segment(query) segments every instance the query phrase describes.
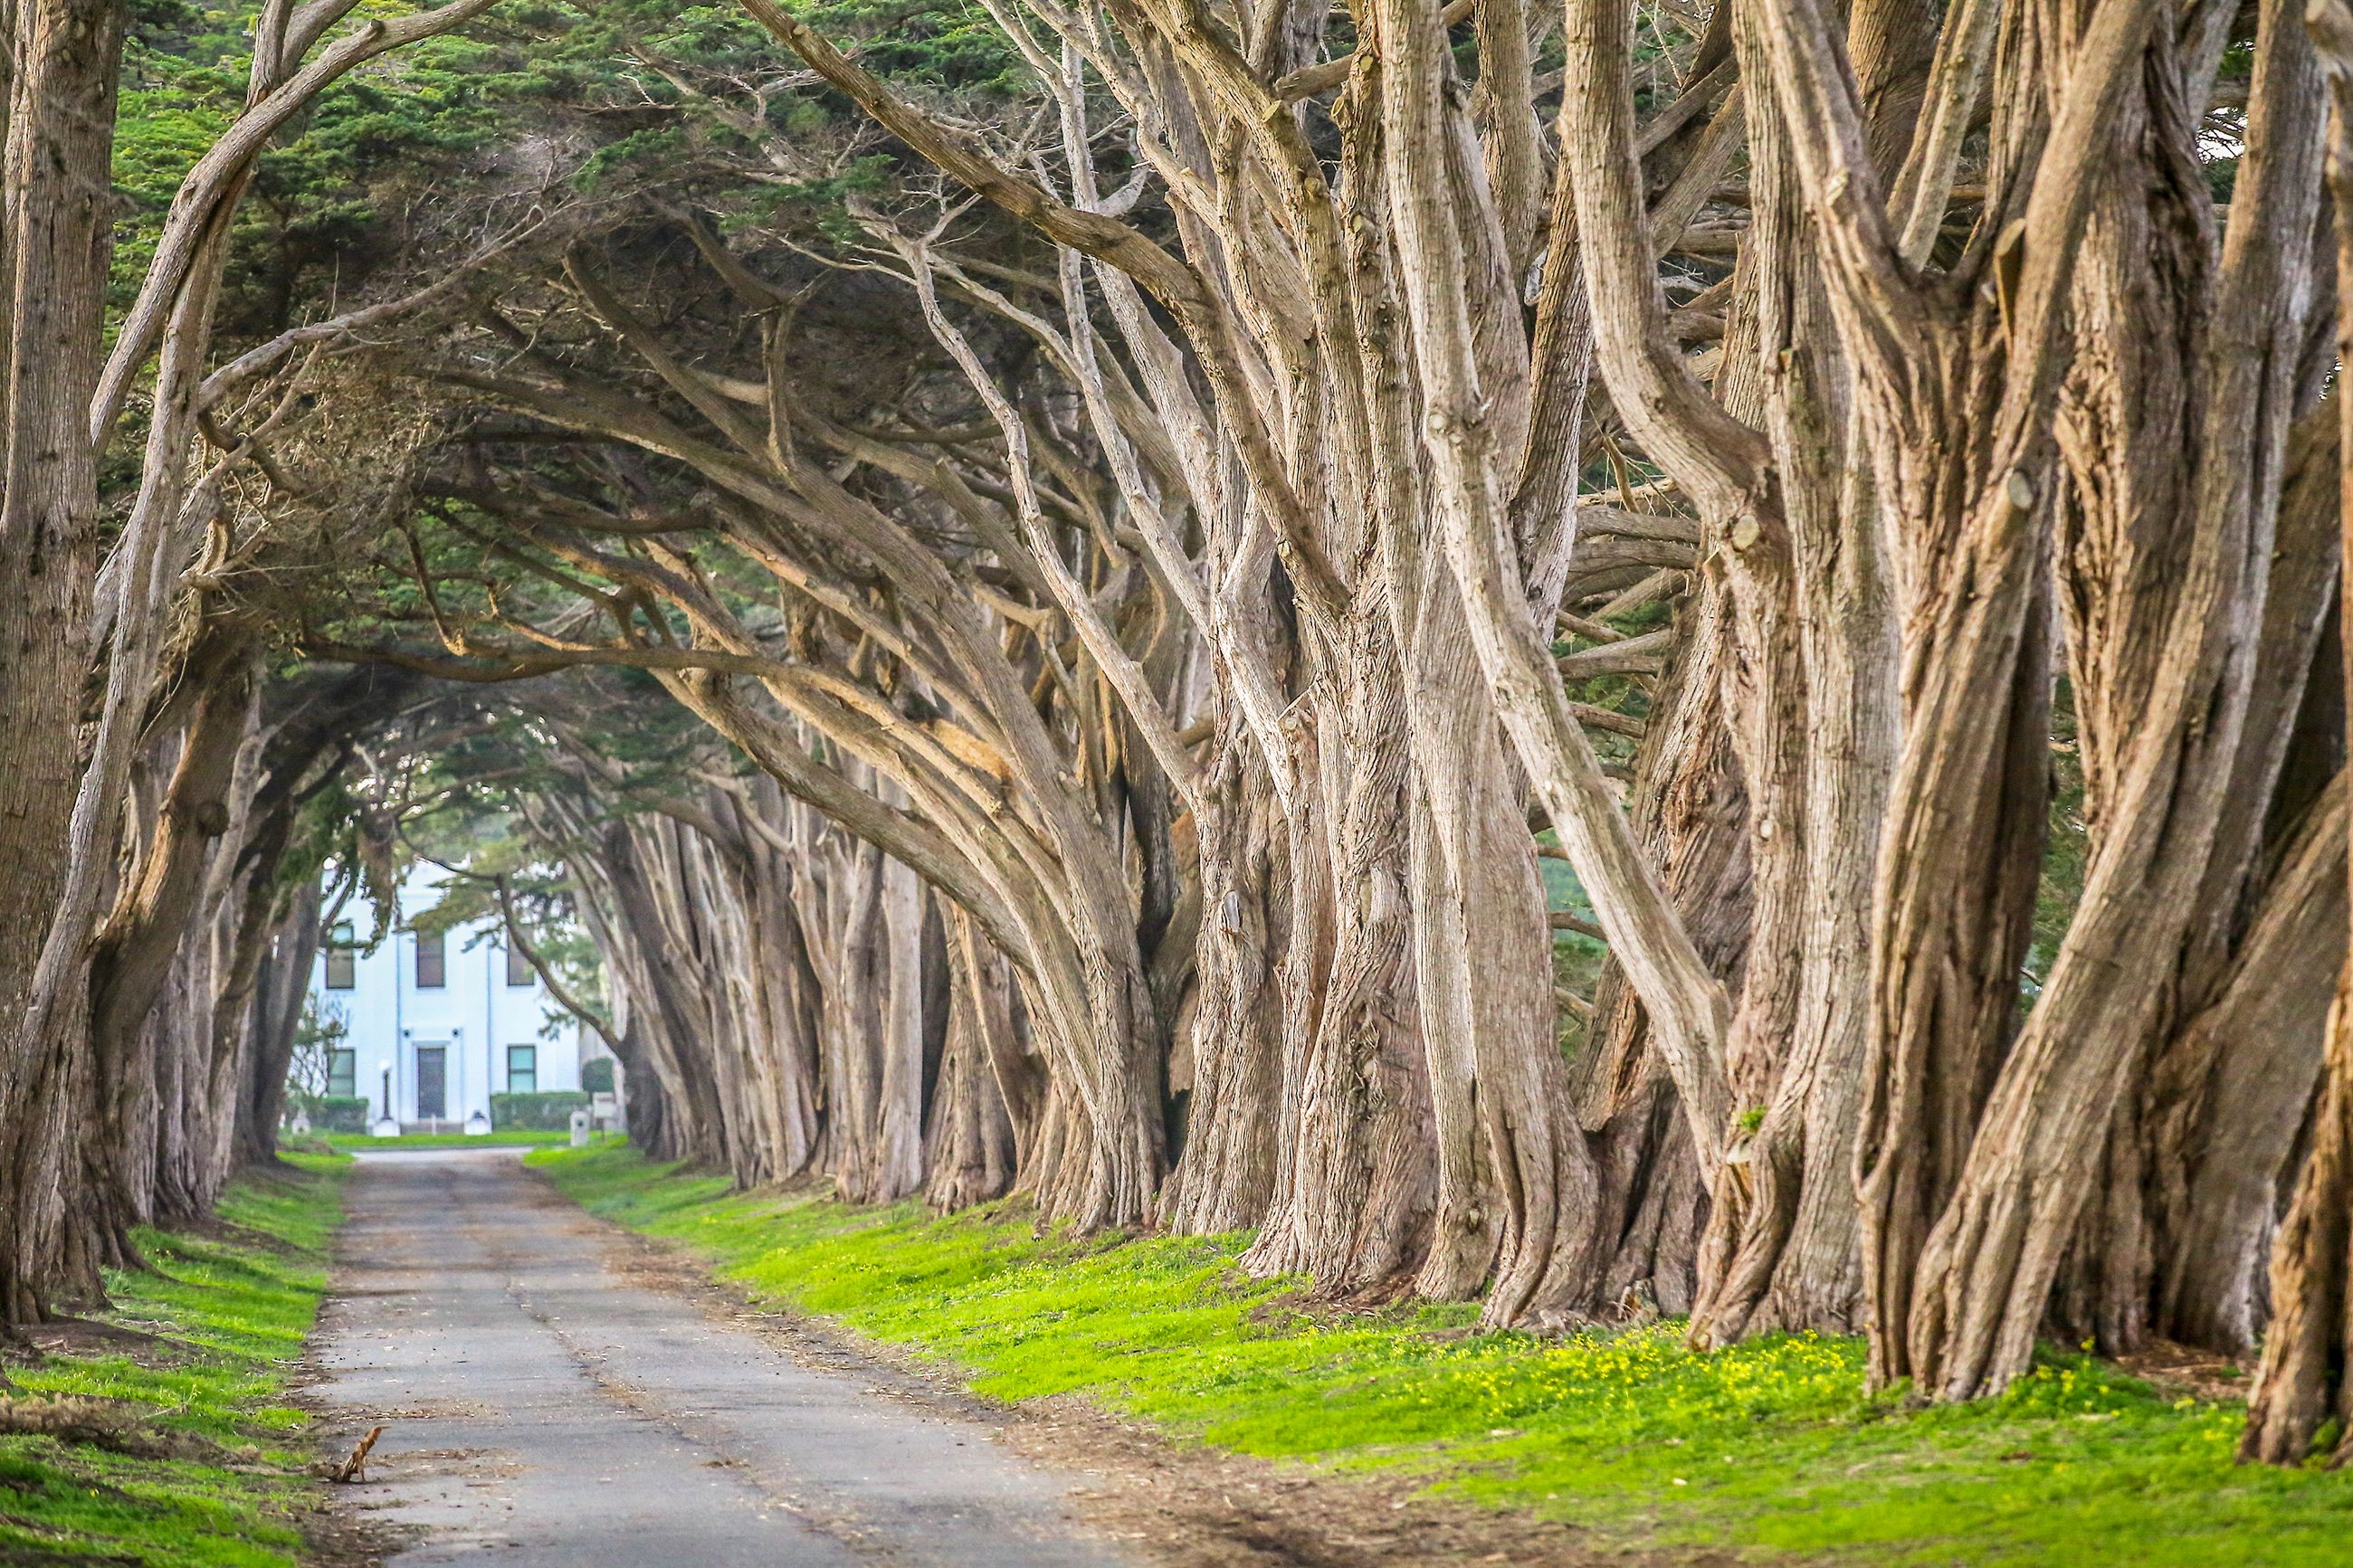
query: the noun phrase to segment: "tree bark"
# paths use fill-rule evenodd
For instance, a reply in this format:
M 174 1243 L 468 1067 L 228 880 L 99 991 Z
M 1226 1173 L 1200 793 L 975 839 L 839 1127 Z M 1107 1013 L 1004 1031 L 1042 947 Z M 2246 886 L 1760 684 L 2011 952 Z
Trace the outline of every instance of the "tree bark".
M 2353 1461 L 2353 1279 L 2348 1279 L 2348 1259 L 2353 1259 L 2353 967 L 2340 980 L 2327 1024 L 2325 1077 L 2308 1157 L 2272 1253 L 2271 1283 L 2274 1315 L 2249 1402 L 2249 1419 L 2239 1450 L 2241 1460 L 2290 1466 L 2305 1462 L 2324 1423 L 2335 1420 L 2341 1435 L 2329 1461 L 2333 1468 Z
M 939 1210 L 949 1213 L 1001 1196 L 1010 1190 L 1019 1166 L 1015 1130 L 991 1056 L 989 1038 L 992 1028 L 1011 1029 L 1000 963 L 993 955 L 976 955 L 971 963 L 957 955 L 951 962 L 947 1031 L 929 1112 L 923 1152 L 925 1201 Z M 994 1022 L 983 1020 L 985 1009 L 999 1015 Z
M 2237 758 L 2271 563 L 2303 319 L 2274 300 L 2306 273 L 2318 183 L 2317 66 L 2285 0 L 2265 8 L 2251 101 L 2249 149 L 2209 300 L 2177 285 L 2167 294 L 2183 312 L 2211 309 L 2210 346 L 2185 363 L 2179 390 L 2142 389 L 2169 412 L 2176 397 L 2188 405 L 2179 426 L 2160 417 L 2148 435 L 2161 447 L 2177 428 L 2194 444 L 2185 468 L 2176 450 L 2158 455 L 2181 479 L 2155 569 L 2169 579 L 2135 637 L 2115 626 L 2099 635 L 2149 650 L 2100 680 L 2099 701 L 2113 701 L 2113 757 L 2102 763 L 2097 835 L 2081 902 L 2031 1019 L 2003 1067 L 1959 1184 L 1921 1255 L 1909 1353 L 1924 1387 L 1947 1400 L 1997 1391 L 2026 1369 L 2062 1256 L 2085 1201 L 2104 1131 L 2148 1039 L 2166 1026 L 2173 988 L 2149 981 L 2178 970 Z M 2189 141 L 2168 74 L 2187 68 L 2168 29 L 2147 43 L 2151 118 L 2120 117 L 2116 133 L 2145 123 L 2168 146 Z M 2113 496 L 2128 508 L 2108 528 L 2126 537 L 2139 529 L 2128 509 L 2140 500 L 2107 471 L 2072 467 L 2071 500 L 2087 507 Z M 2140 571 L 2131 551 L 2110 572 Z
M 238 1102 L 236 1138 L 237 1164 L 248 1166 L 266 1165 L 275 1160 L 293 1046 L 323 932 L 322 891 L 315 877 L 302 878 L 290 894 L 291 907 L 269 935 L 269 947 L 255 985 L 247 1026 L 251 1042 Z
M 114 0 L 33 0 L 18 8 L 5 199 L 10 302 L 0 533 L 0 731 L 10 765 L 0 773 L 0 867 L 21 914 L 0 933 L 0 1322 L 36 1321 L 57 1267 L 69 1100 L 75 1068 L 66 1058 L 74 1020 L 27 1018 L 53 912 L 61 904 L 79 767 L 76 747 L 96 576 L 97 474 L 85 426 L 97 375 L 114 211 L 111 159 L 123 17 Z
M 2272 1251 L 2271 1287 L 2273 1312 L 2239 1452 L 2241 1460 L 2297 1466 L 2306 1459 L 2325 1421 L 2338 1423 L 2332 1468 L 2353 1462 L 2353 962 L 2341 969 L 2326 1026 L 2321 1090 L 2311 1126 L 2310 1151 Z M 2326 174 L 2337 215 L 2337 342 L 2341 364 L 2353 353 L 2353 226 L 2344 221 L 2353 199 L 2353 10 L 2341 0 L 2326 0 L 2303 15 L 2329 91 Z M 2353 696 L 2353 638 L 2342 636 L 2353 619 L 2341 585 L 2353 578 L 2353 403 L 2340 394 L 2340 597 L 2341 679 Z M 2345 871 L 2353 879 L 2353 836 L 2348 836 Z
M 2296 1178 L 2290 1158 L 2306 1121 L 2318 1079 L 2336 973 L 2343 968 L 2348 917 L 2345 874 L 2346 787 L 2341 774 L 2291 842 L 2223 983 L 2163 1058 L 2148 1098 L 2167 1111 L 2151 1142 L 2163 1163 L 2150 1198 L 2158 1281 L 2155 1328 L 2178 1342 L 2241 1355 L 2254 1347 L 2267 1310 L 2263 1268 L 2278 1216 Z M 2203 1065 L 2202 1075 L 2183 1081 L 2161 1069 Z
M 138 1092 L 132 1058 L 143 1048 L 153 1050 L 151 1021 L 160 994 L 186 950 L 208 944 L 216 916 L 206 895 L 218 890 L 215 860 L 241 847 L 224 839 L 237 820 L 238 763 L 253 730 L 258 668 L 246 638 L 232 633 L 207 657 L 192 659 L 186 678 L 201 688 L 137 878 L 124 891 L 93 943 L 89 970 L 88 1037 L 92 1077 L 83 1128 L 84 1194 L 81 1219 L 94 1229 L 100 1256 L 109 1267 L 126 1267 L 127 1226 L 148 1217 L 153 1206 L 124 1167 L 137 1157 L 127 1115 Z M 207 1104 L 212 1089 L 214 1040 L 209 1028 L 194 1028 L 195 1016 L 210 1025 L 216 1006 L 209 988 L 183 985 L 192 1014 L 166 1030 L 196 1057 L 186 1067 L 200 1086 L 191 1099 Z M 202 1205 L 200 1184 L 192 1184 L 174 1208 Z

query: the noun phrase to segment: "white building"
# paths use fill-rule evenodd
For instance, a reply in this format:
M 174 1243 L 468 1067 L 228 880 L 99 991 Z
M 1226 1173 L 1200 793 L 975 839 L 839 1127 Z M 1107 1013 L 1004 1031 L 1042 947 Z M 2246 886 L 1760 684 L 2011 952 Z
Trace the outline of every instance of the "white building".
M 388 1114 L 408 1131 L 456 1131 L 473 1122 L 488 1127 L 492 1094 L 577 1090 L 582 1059 L 608 1054 L 592 1034 L 585 1051 L 577 1022 L 554 1003 L 524 958 L 510 951 L 495 917 L 434 935 L 422 935 L 406 925 L 407 916 L 438 902 L 438 869 L 419 866 L 402 887 L 396 928 L 374 952 L 358 952 L 350 922 L 340 924 L 322 945 L 311 993 L 321 1016 L 339 1018 L 349 1031 L 330 1063 L 328 1094 L 367 1097 L 371 1124 Z

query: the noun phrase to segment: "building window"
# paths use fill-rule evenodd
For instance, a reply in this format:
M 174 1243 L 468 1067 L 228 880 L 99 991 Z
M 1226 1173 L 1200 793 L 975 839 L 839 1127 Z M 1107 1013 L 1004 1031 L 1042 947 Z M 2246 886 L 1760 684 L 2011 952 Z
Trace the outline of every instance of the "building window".
M 328 1053 L 327 1096 L 350 1098 L 355 1096 L 355 1072 L 356 1048 L 333 1048 Z
M 510 1045 L 507 1048 L 507 1092 L 513 1094 L 536 1094 L 536 1047 L 533 1045 Z
M 415 933 L 415 984 L 420 989 L 443 987 L 446 984 L 446 934 L 438 931 L 428 932 L 419 931 Z
M 533 966 L 516 944 L 510 941 L 505 949 L 506 984 L 511 987 L 522 987 L 533 984 L 536 978 Z
M 325 988 L 338 990 L 353 989 L 355 982 L 355 952 L 353 927 L 347 922 L 337 923 L 331 932 L 325 953 Z

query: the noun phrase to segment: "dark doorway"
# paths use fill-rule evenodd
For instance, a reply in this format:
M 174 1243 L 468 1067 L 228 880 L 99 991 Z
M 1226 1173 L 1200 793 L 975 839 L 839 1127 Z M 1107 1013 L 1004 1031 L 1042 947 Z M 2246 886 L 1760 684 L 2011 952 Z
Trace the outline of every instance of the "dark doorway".
M 417 1095 L 416 1116 L 419 1121 L 438 1121 L 446 1117 L 446 1047 L 439 1046 L 420 1046 L 416 1048 Z

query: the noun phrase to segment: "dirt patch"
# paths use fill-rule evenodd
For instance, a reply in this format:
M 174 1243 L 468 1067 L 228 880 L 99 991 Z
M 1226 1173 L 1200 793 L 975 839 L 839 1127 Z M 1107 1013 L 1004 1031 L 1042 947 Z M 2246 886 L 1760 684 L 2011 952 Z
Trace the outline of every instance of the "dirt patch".
M 399 1423 L 438 1419 L 476 1419 L 489 1417 L 496 1413 L 492 1405 L 481 1401 L 442 1399 L 417 1402 L 383 1410 L 375 1414 L 372 1420 L 390 1425 Z
M 0 1350 L 0 1362 L 32 1362 L 46 1356 L 119 1356 L 148 1370 L 164 1370 L 185 1364 L 196 1352 L 185 1342 L 142 1330 L 132 1324 L 78 1317 L 64 1317 L 22 1329 L 24 1343 Z
M 480 1447 L 447 1447 L 406 1450 L 372 1462 L 368 1471 L 372 1478 L 392 1479 L 423 1475 L 462 1475 L 484 1479 L 512 1477 L 522 1474 L 524 1468 L 504 1450 Z
M 1573 1526 L 1433 1495 L 1424 1480 L 1409 1475 L 1341 1475 L 1305 1465 L 1271 1462 L 1178 1441 L 1071 1398 L 1009 1405 L 982 1397 L 899 1348 L 869 1341 L 838 1325 L 750 1300 L 683 1248 L 609 1225 L 573 1209 L 603 1237 L 608 1265 L 631 1284 L 682 1298 L 710 1316 L 756 1333 L 807 1367 L 857 1375 L 870 1393 L 978 1423 L 1012 1453 L 1090 1481 L 1071 1493 L 1079 1515 L 1124 1550 L 1164 1568 L 1355 1568 L 1498 1563 L 1561 1568 L 1729 1568 L 1740 1560 L 1733 1552 L 1645 1552 L 1592 1542 Z M 548 1199 L 572 1206 L 549 1186 Z
M 1339 1476 L 1303 1466 L 1271 1463 L 1198 1446 L 1181 1446 L 1072 1402 L 1056 1402 L 1006 1428 L 1001 1440 L 1023 1456 L 1100 1477 L 1102 1485 L 1076 1495 L 1081 1512 L 1107 1534 L 1167 1568 L 1370 1568 L 1374 1565 L 1502 1563 L 1588 1568 L 1597 1564 L 1725 1568 L 1738 1560 L 1730 1552 L 1662 1554 L 1599 1547 L 1570 1526 L 1519 1512 L 1485 1509 L 1432 1494 L 1410 1477 Z
M 396 1525 L 365 1510 L 343 1506 L 340 1497 L 323 1495 L 299 1514 L 295 1521 L 302 1537 L 304 1568 L 379 1568 L 386 1559 L 422 1540 L 425 1531 L 414 1526 Z
M 114 1552 L 92 1553 L 78 1550 L 51 1552 L 32 1545 L 0 1546 L 0 1568 L 90 1568 L 94 1564 L 125 1564 L 132 1568 L 144 1568 L 142 1559 Z M 35 1521 L 0 1513 L 0 1521 L 20 1529 L 39 1530 L 40 1526 Z
M 233 1451 L 199 1435 L 149 1424 L 143 1406 L 118 1399 L 73 1396 L 0 1397 L 0 1435 L 46 1436 L 60 1444 L 86 1446 L 137 1458 L 185 1460 L 250 1471 L 259 1469 L 259 1449 L 250 1444 Z
M 2161 1394 L 2177 1397 L 2186 1394 L 2206 1401 L 2244 1400 L 2249 1391 L 2249 1369 L 2238 1361 L 2210 1352 L 2162 1340 L 2152 1340 L 2141 1349 L 2117 1358 L 2117 1364 L 2129 1374 L 2148 1383 Z

